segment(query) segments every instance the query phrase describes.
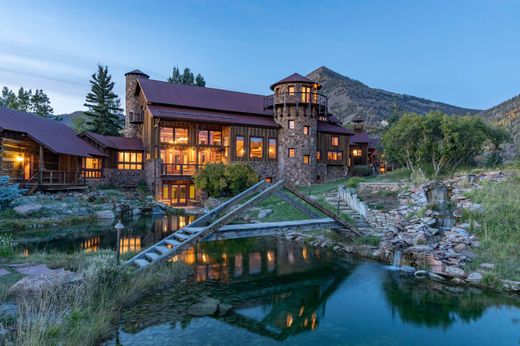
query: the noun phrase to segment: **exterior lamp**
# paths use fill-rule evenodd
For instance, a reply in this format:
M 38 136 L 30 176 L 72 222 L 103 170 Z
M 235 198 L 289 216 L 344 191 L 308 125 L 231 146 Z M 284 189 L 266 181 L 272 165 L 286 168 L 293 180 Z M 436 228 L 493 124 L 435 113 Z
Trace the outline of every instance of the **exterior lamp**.
M 20 155 L 19 154 L 16 158 L 17 163 L 18 162 L 22 162 L 24 161 L 24 157 Z
M 120 262 L 120 244 L 121 232 L 125 227 L 121 221 L 120 219 L 117 224 L 114 227 L 114 228 L 117 232 L 117 236 L 116 255 L 116 259 L 118 266 Z

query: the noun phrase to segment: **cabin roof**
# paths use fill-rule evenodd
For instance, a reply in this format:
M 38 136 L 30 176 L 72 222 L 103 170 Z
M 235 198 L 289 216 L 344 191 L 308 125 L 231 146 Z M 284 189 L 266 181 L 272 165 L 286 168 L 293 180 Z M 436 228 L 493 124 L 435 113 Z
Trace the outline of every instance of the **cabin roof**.
M 88 131 L 84 131 L 81 135 L 85 135 L 98 143 L 104 147 L 119 150 L 140 151 L 144 151 L 144 146 L 143 148 L 142 141 L 138 138 L 134 138 L 118 136 L 107 136 Z
M 343 127 L 334 122 L 318 121 L 317 124 L 317 131 L 320 133 L 329 133 L 336 134 L 349 135 L 353 135 L 353 134 L 352 130 Z
M 96 156 L 106 156 L 106 155 L 77 136 L 74 131 L 63 123 L 53 120 L 47 119 L 31 114 L 2 107 L 0 107 L 0 130 L 5 130 L 24 133 L 37 143 L 56 153 L 85 157 Z
M 354 144 L 358 144 L 371 143 L 372 141 L 372 140 L 368 135 L 366 132 L 361 132 L 357 133 L 353 133 L 355 134 L 351 137 L 351 143 Z
M 214 110 L 261 115 L 267 115 L 271 113 L 264 111 L 264 95 L 253 94 L 212 88 L 182 85 L 142 78 L 138 78 L 139 84 L 145 96 L 148 103 L 155 104 Z

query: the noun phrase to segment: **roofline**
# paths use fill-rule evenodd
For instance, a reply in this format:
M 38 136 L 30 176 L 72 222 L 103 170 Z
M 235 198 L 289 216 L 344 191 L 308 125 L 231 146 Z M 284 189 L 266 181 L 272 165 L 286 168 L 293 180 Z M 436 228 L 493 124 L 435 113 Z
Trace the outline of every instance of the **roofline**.
M 243 115 L 256 116 L 271 117 L 271 114 L 267 113 L 257 113 L 241 112 L 224 110 L 212 108 L 194 107 L 179 105 L 161 103 L 151 102 L 147 102 L 146 106 L 160 106 L 175 107 L 182 108 L 190 110 L 200 110 L 218 112 L 229 113 L 238 115 L 243 114 Z

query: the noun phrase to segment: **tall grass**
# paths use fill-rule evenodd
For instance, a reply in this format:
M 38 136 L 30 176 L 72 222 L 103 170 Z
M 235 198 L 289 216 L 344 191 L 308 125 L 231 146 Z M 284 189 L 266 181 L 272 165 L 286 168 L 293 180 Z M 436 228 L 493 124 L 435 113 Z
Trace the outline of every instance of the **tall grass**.
M 79 270 L 83 278 L 81 283 L 64 287 L 46 289 L 35 295 L 28 297 L 18 298 L 19 311 L 15 344 L 20 345 L 94 345 L 112 335 L 120 312 L 123 307 L 131 304 L 143 296 L 164 288 L 186 276 L 189 271 L 188 267 L 183 264 L 175 262 L 153 267 L 143 271 L 137 272 L 131 268 L 117 266 L 114 262 L 113 256 L 92 256 L 85 266 Z
M 477 235 L 481 243 L 481 247 L 478 251 L 479 257 L 470 265 L 474 267 L 483 262 L 490 262 L 496 265 L 496 274 L 503 278 L 520 280 L 520 177 L 514 177 L 502 182 L 485 184 L 483 188 L 474 190 L 467 195 L 473 202 L 481 204 L 484 209 L 480 212 L 472 212 L 467 214 L 467 220 L 471 223 L 477 222 L 482 227 L 473 227 L 472 231 Z

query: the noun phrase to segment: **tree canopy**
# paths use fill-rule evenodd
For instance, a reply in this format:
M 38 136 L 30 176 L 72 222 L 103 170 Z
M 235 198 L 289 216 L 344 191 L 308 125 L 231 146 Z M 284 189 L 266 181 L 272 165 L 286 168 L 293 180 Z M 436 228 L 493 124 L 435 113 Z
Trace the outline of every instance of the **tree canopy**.
M 46 118 L 50 118 L 55 120 L 59 120 L 59 117 L 53 115 L 53 109 L 50 104 L 50 99 L 42 89 L 36 89 L 33 94 L 32 88 L 27 90 L 22 87 L 19 88 L 18 92 L 13 91 L 7 87 L 3 87 L 0 97 L 0 106 L 2 106 L 16 110 L 35 114 Z
M 175 84 L 189 85 L 194 86 L 198 86 L 205 87 L 206 83 L 203 76 L 200 73 L 195 76 L 188 67 L 184 68 L 183 72 L 181 74 L 179 67 L 175 66 L 173 68 L 171 76 L 167 78 L 167 82 Z
M 387 159 L 407 167 L 414 172 L 418 171 L 424 176 L 422 166 L 432 165 L 434 176 L 448 169 L 454 169 L 461 164 L 471 162 L 489 144 L 494 152 L 498 151 L 499 146 L 509 138 L 504 130 L 487 125 L 481 118 L 474 116 L 449 116 L 438 111 L 434 111 L 424 115 L 420 115 L 413 113 L 407 113 L 401 116 L 385 133 L 382 138 L 383 147 Z
M 112 76 L 109 74 L 107 66 L 98 65 L 97 72 L 93 74 L 90 80 L 91 87 L 91 91 L 87 94 L 84 106 L 89 109 L 84 113 L 88 116 L 87 126 L 89 130 L 104 135 L 119 135 L 122 128 L 122 109 L 120 106 L 121 102 L 118 96 L 114 93 L 113 89 L 115 84 L 112 80 Z

